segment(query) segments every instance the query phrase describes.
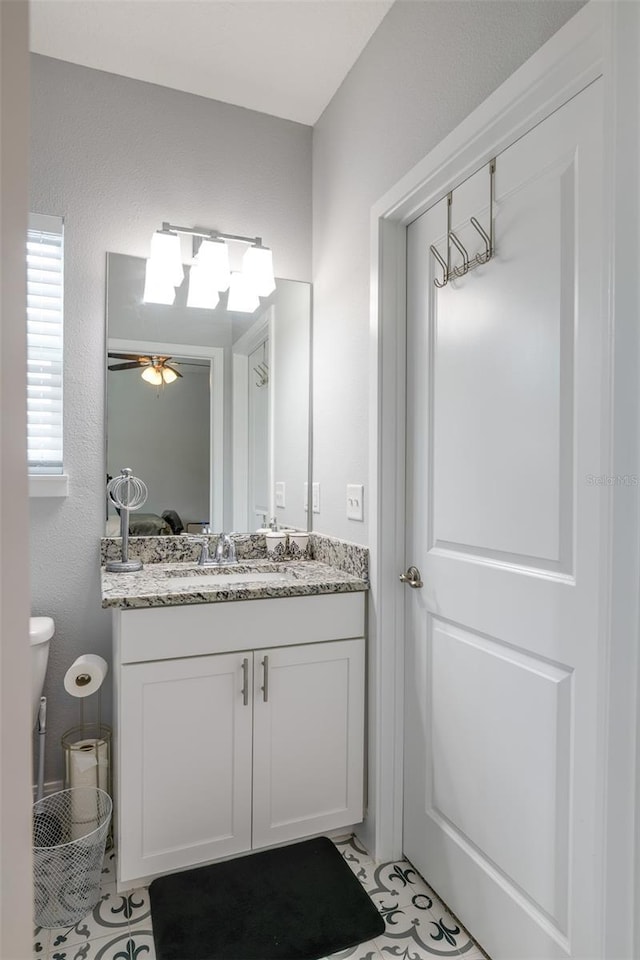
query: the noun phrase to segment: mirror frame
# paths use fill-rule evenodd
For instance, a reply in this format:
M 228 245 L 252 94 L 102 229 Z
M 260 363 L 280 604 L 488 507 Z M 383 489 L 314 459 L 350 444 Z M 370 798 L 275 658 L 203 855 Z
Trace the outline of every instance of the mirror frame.
M 209 513 L 211 530 L 223 530 L 224 481 L 223 464 L 224 422 L 224 348 L 175 343 L 106 338 L 107 365 L 109 351 L 152 354 L 167 353 L 173 356 L 209 360 L 209 390 L 210 400 L 209 423 L 210 436 L 209 449 Z M 108 370 L 105 375 L 105 464 L 107 463 L 108 445 L 108 424 L 106 415 L 108 398 L 107 386 Z

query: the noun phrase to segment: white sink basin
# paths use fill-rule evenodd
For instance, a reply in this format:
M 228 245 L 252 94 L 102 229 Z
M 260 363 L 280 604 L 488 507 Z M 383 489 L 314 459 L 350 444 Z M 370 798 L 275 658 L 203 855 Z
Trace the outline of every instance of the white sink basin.
M 241 572 L 229 572 L 219 573 L 215 571 L 208 572 L 200 574 L 190 574 L 183 576 L 172 576 L 169 581 L 170 587 L 189 588 L 204 590 L 214 588 L 219 586 L 243 583 L 270 582 L 281 581 L 285 579 L 296 579 L 284 571 L 273 572 L 269 571 Z

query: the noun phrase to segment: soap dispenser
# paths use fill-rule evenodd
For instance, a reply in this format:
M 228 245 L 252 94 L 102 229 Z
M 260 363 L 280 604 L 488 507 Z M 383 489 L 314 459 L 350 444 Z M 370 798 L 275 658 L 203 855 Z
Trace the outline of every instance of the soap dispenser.
M 272 524 L 267 524 L 267 518 L 266 514 L 263 514 L 262 521 L 262 526 L 257 529 L 256 532 L 258 534 L 266 534 L 272 531 Z

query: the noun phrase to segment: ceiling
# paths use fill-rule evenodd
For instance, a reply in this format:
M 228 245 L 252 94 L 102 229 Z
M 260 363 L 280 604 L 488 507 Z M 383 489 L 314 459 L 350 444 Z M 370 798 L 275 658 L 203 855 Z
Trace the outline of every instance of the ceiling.
M 146 81 L 311 125 L 318 119 L 390 7 L 394 0 L 30 0 L 31 51 L 138 80 Z

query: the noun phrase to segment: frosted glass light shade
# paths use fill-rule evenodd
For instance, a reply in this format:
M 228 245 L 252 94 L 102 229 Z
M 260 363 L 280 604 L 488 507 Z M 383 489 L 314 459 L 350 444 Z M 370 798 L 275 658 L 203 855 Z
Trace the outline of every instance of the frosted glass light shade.
M 184 278 L 184 273 L 182 261 L 180 238 L 178 234 L 161 232 L 155 232 L 152 237 L 151 244 L 151 259 L 156 267 L 165 274 L 167 280 L 175 287 L 179 287 Z
M 269 248 L 252 246 L 245 252 L 243 260 L 243 273 L 252 283 L 258 295 L 264 297 L 270 295 L 276 288 L 273 267 L 273 261 L 272 252 Z
M 146 264 L 144 292 L 143 293 L 143 302 L 171 305 L 175 302 L 176 290 L 172 283 L 168 280 L 167 276 L 162 267 L 151 259 L 147 259 Z
M 227 306 L 228 311 L 233 312 L 237 312 L 252 313 L 258 308 L 260 301 L 257 293 L 252 283 L 247 279 L 246 275 L 236 272 L 232 272 L 231 276 Z
M 217 291 L 223 292 L 229 288 L 230 281 L 229 252 L 225 242 L 212 240 L 203 240 L 194 261 L 200 267 L 208 272 Z
M 205 262 L 196 258 L 189 271 L 189 286 L 187 300 L 187 306 L 208 309 L 214 309 L 219 301 L 219 297 L 215 278 Z
M 163 377 L 161 372 L 155 366 L 148 366 L 142 371 L 141 378 L 152 385 L 158 386 L 163 383 Z
M 161 373 L 162 378 L 165 384 L 169 384 L 177 380 L 177 373 L 172 369 L 163 365 Z

